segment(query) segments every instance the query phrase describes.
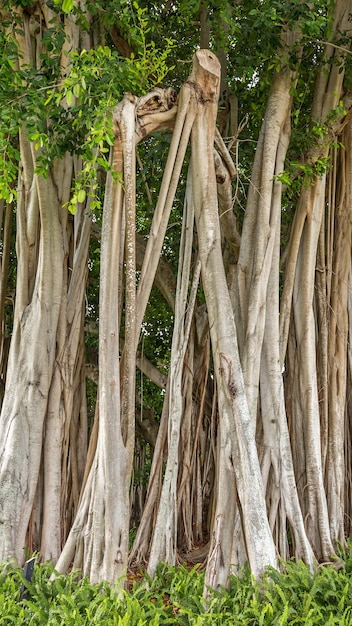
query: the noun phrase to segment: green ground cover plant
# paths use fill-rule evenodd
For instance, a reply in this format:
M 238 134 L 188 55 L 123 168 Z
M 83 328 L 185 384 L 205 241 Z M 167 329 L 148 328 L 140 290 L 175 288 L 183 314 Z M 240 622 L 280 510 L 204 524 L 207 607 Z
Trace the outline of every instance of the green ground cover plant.
M 196 568 L 160 566 L 153 580 L 144 575 L 130 576 L 130 589 L 118 596 L 108 584 L 93 585 L 85 578 L 80 578 L 77 572 L 50 580 L 54 568 L 48 564 L 36 565 L 31 583 L 25 583 L 28 589 L 28 598 L 20 600 L 21 585 L 24 581 L 21 569 L 2 564 L 0 571 L 0 625 L 14 624 L 82 626 L 88 624 L 125 626 L 194 625 L 262 626 L 275 625 L 342 626 L 352 625 L 352 556 L 350 550 L 341 553 L 341 560 L 332 565 L 317 565 L 313 573 L 302 563 L 289 562 L 284 564 L 281 573 L 271 569 L 259 583 L 253 579 L 248 569 L 244 569 L 239 576 L 231 576 L 229 589 L 213 593 L 206 607 L 202 598 L 204 574 Z

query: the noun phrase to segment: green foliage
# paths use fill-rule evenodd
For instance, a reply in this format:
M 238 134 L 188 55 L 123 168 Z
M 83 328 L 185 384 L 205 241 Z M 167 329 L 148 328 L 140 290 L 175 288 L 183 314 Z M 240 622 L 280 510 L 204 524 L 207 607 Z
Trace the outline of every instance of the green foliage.
M 19 624 L 80 626 L 90 624 L 141 626 L 147 623 L 156 626 L 166 624 L 184 625 L 247 626 L 283 626 L 287 624 L 313 626 L 350 626 L 352 622 L 352 560 L 350 552 L 345 551 L 339 569 L 332 566 L 317 566 L 313 573 L 302 563 L 288 562 L 281 573 L 273 569 L 267 572 L 260 583 L 256 582 L 246 568 L 237 576 L 230 579 L 229 589 L 212 592 L 206 604 L 203 599 L 204 575 L 196 568 L 190 570 L 184 566 L 174 568 L 164 564 L 159 565 L 154 579 L 139 574 L 132 585 L 130 576 L 130 590 L 118 595 L 107 584 L 91 585 L 87 579 L 79 577 L 76 572 L 50 580 L 53 568 L 47 564 L 36 566 L 32 583 L 28 584 L 29 598 L 20 602 L 19 592 L 22 580 L 21 570 L 8 566 L 3 566 L 0 571 L 0 624 Z
M 87 194 L 92 198 L 90 207 L 94 210 L 100 207 L 100 198 L 97 192 L 99 171 L 109 172 L 109 150 L 113 143 L 112 120 L 112 109 L 121 100 L 124 92 L 130 91 L 138 95 L 146 92 L 162 81 L 169 70 L 167 60 L 173 46 L 172 38 L 165 38 L 160 50 L 154 40 L 148 39 L 149 24 L 145 9 L 139 7 L 138 2 L 112 2 L 108 26 L 112 28 L 117 18 L 128 33 L 134 52 L 125 60 L 113 46 L 97 46 L 94 50 L 69 51 L 69 73 L 61 65 L 63 45 L 68 43 L 63 22 L 44 30 L 42 40 L 43 50 L 40 56 L 40 68 L 24 64 L 16 42 L 16 36 L 22 34 L 22 25 L 18 15 L 9 8 L 8 20 L 0 26 L 0 105 L 2 113 L 0 120 L 0 198 L 10 201 L 16 197 L 15 187 L 20 157 L 18 146 L 18 132 L 25 128 L 36 152 L 36 174 L 47 176 L 56 158 L 61 158 L 67 151 L 83 158 L 83 169 L 76 179 L 68 208 L 74 213 L 78 204 L 85 201 Z M 56 2 L 56 10 L 67 13 L 73 10 L 73 1 Z M 75 9 L 76 17 L 83 29 L 89 28 L 81 9 Z M 103 15 L 107 14 L 108 6 L 105 2 Z M 95 6 L 95 13 L 100 8 L 98 3 Z M 102 24 L 105 20 L 99 15 Z

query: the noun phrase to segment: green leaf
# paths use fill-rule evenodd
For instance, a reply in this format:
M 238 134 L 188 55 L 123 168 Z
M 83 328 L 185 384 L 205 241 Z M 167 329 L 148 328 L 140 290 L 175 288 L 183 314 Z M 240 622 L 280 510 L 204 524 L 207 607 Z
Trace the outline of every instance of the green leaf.
M 68 106 L 71 106 L 73 102 L 73 95 L 72 91 L 67 91 L 66 96 L 66 98 Z
M 86 197 L 86 191 L 84 189 L 80 189 L 78 192 L 77 197 L 77 202 L 82 203 L 85 201 Z
M 78 98 L 80 95 L 81 87 L 77 82 L 73 87 L 73 92 L 74 96 Z
M 72 11 L 74 4 L 73 0 L 63 0 L 62 7 L 63 12 L 68 13 L 71 11 Z

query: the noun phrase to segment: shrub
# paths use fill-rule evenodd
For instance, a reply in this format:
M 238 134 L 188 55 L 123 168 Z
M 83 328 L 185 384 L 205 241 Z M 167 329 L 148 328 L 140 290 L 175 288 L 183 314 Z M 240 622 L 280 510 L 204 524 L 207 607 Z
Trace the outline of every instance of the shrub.
M 130 590 L 118 594 L 105 583 L 93 585 L 75 572 L 49 580 L 54 568 L 48 564 L 36 565 L 31 584 L 24 581 L 22 571 L 5 563 L 0 569 L 0 624 L 70 626 L 94 625 L 139 626 L 185 625 L 238 626 L 283 626 L 287 624 L 313 626 L 352 626 L 352 558 L 349 552 L 343 552 L 339 566 L 317 566 L 313 573 L 302 563 L 288 562 L 283 565 L 283 571 L 269 570 L 260 582 L 255 581 L 247 568 L 242 569 L 241 575 L 231 577 L 229 588 L 213 592 L 207 606 L 203 600 L 204 573 L 195 568 L 191 570 L 184 566 L 174 568 L 161 563 L 153 580 L 144 574 L 135 578 Z M 28 588 L 28 598 L 20 600 L 20 589 L 23 581 Z

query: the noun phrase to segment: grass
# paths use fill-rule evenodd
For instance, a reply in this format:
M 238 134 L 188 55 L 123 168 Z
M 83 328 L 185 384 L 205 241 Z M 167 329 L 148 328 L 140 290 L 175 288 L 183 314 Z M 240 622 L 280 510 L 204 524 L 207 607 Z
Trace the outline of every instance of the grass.
M 213 593 L 206 609 L 202 599 L 204 575 L 195 568 L 190 570 L 183 566 L 175 568 L 165 565 L 160 565 L 153 581 L 146 576 L 141 580 L 135 581 L 131 590 L 118 597 L 107 584 L 91 585 L 87 579 L 81 578 L 75 573 L 49 580 L 53 569 L 49 564 L 36 565 L 32 582 L 28 585 L 28 598 L 20 601 L 20 589 L 23 581 L 22 570 L 4 565 L 0 569 L 0 625 L 15 624 L 79 626 L 88 624 L 126 626 L 192 625 L 247 626 L 289 625 L 326 626 L 352 626 L 352 554 L 344 552 L 340 570 L 332 566 L 317 566 L 313 573 L 302 563 L 287 562 L 281 573 L 274 570 L 269 570 L 260 583 L 255 582 L 246 568 L 239 577 L 231 577 L 229 589 Z

